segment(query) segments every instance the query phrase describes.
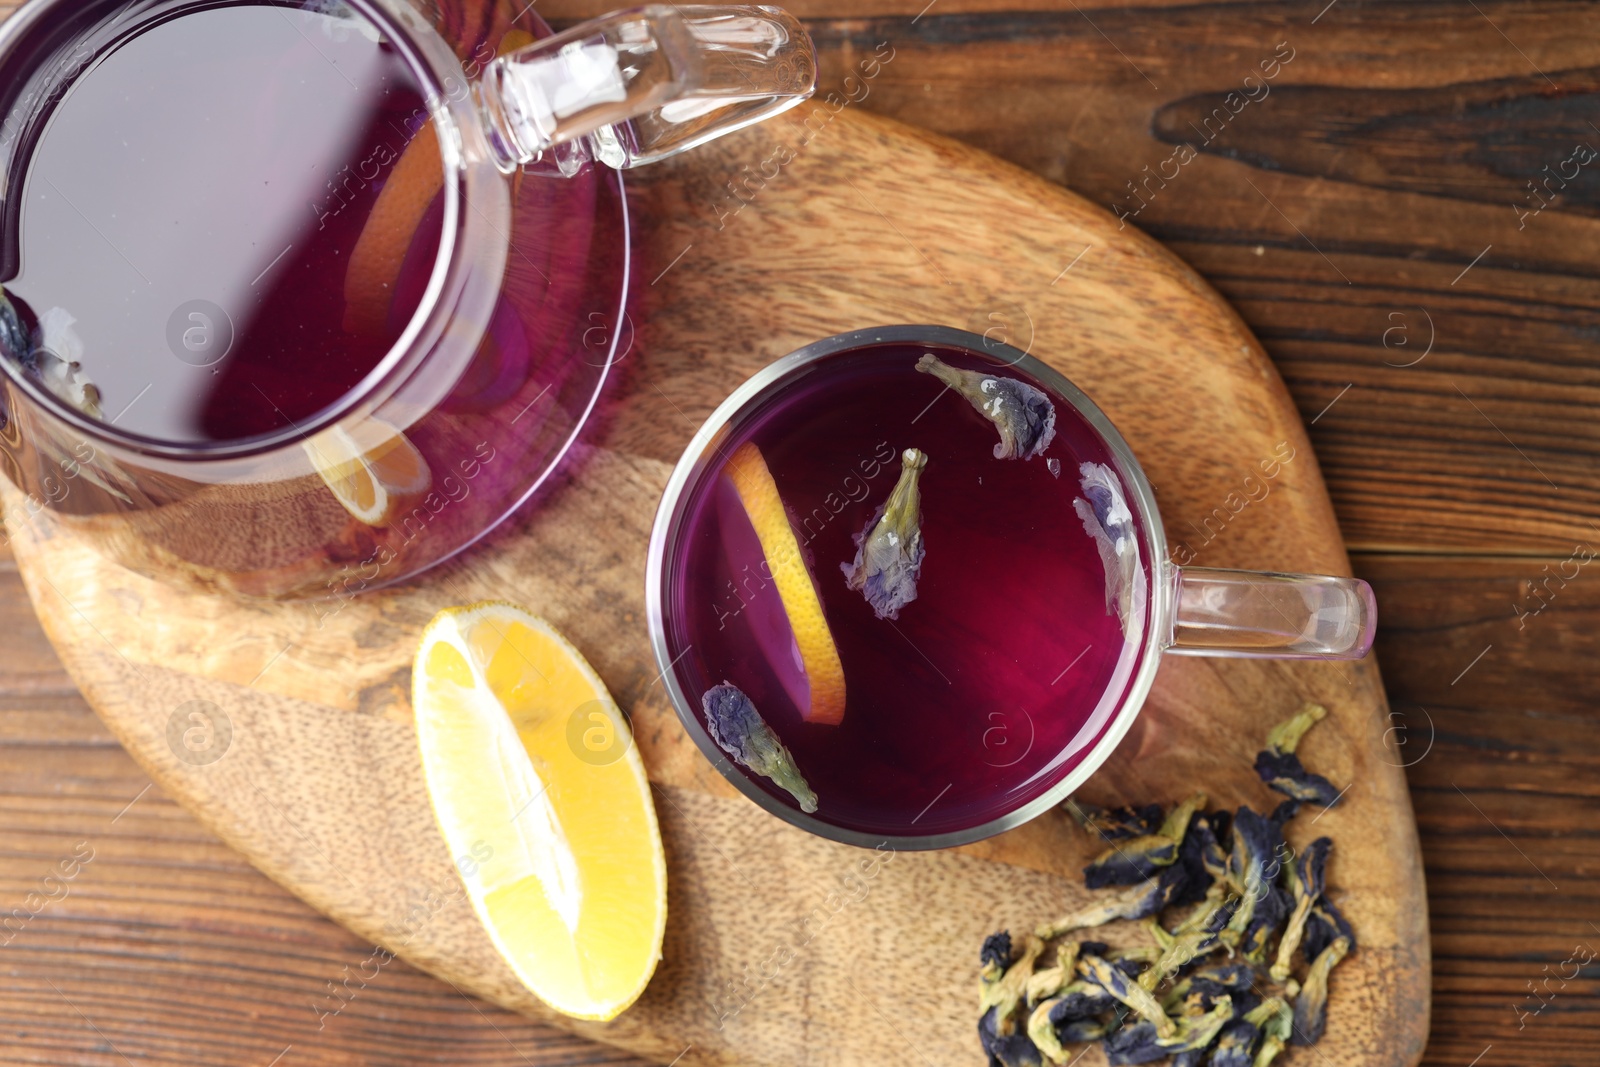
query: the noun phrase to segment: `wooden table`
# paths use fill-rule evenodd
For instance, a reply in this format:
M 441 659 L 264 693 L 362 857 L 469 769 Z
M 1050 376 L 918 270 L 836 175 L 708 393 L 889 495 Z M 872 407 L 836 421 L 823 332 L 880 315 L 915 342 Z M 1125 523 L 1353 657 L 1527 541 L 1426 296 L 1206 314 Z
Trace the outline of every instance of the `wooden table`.
M 1357 570 L 1377 587 L 1382 619 L 1378 648 L 1425 849 L 1435 950 L 1433 1031 L 1427 1064 L 1593 1064 L 1600 1030 L 1600 888 L 1582 881 L 1600 870 L 1600 717 L 1585 699 L 1600 687 L 1600 571 L 1587 563 L 1598 552 L 1600 363 L 1600 176 L 1575 146 L 1599 147 L 1600 5 L 1457 2 L 1370 6 L 1351 0 L 1182 6 L 1163 0 L 1094 7 L 1052 0 L 872 0 L 790 4 L 808 20 L 824 55 L 823 92 L 972 143 L 1063 183 L 1164 240 L 1231 299 L 1274 356 L 1309 425 Z M 111 739 L 76 693 L 40 633 L 8 557 L 0 555 L 0 783 L 0 911 L 39 906 L 21 929 L 0 932 L 0 1062 L 66 1064 L 535 1064 L 635 1063 L 627 1056 L 518 1019 L 395 962 L 319 1030 L 317 1004 L 371 950 L 265 879 L 162 795 Z M 868 86 L 844 76 L 882 40 L 896 56 Z M 545 0 L 540 9 L 559 24 L 614 5 Z M 77 850 L 76 876 L 47 889 L 42 879 Z

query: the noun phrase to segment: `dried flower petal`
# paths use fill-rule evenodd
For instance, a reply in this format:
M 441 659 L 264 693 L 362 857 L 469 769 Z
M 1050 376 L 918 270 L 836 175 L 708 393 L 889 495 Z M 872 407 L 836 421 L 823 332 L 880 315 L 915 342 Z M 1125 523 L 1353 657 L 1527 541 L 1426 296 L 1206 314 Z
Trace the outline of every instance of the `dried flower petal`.
M 1178 858 L 1179 844 L 1169 838 L 1158 834 L 1136 838 L 1119 845 L 1113 845 L 1084 868 L 1086 888 L 1094 889 L 1135 884 L 1153 877 L 1164 867 L 1171 865 Z
M 1342 792 L 1325 778 L 1306 770 L 1295 751 L 1304 734 L 1327 715 L 1326 709 L 1319 705 L 1308 703 L 1298 713 L 1275 726 L 1268 735 L 1266 748 L 1256 756 L 1255 767 L 1258 777 L 1272 788 L 1296 800 L 1332 807 L 1337 801 Z
M 1160 1027 L 1146 1018 L 1107 1037 L 1102 1045 L 1110 1065 L 1147 1063 L 1171 1055 L 1206 1049 L 1233 1014 L 1231 1001 L 1225 996 L 1211 1012 L 1202 1015 L 1181 1017 L 1176 1020 L 1166 1019 L 1170 1023 L 1175 1023 L 1174 1032 L 1163 1038 Z
M 1108 1063 L 1113 1066 L 1149 1063 L 1167 1057 L 1167 1050 L 1160 1046 L 1157 1029 L 1151 1022 L 1142 1020 L 1131 1027 L 1124 1027 L 1109 1035 L 1101 1042 Z
M 1314 1044 L 1322 1037 L 1326 1024 L 1326 1005 L 1328 976 L 1333 967 L 1345 957 L 1352 947 L 1350 939 L 1339 937 L 1321 951 L 1309 970 L 1294 1005 L 1293 1022 L 1293 1043 L 1304 1045 Z
M 1298 801 L 1314 803 L 1324 807 L 1332 807 L 1340 798 L 1340 790 L 1324 777 L 1308 771 L 1297 755 L 1290 753 L 1275 753 L 1264 749 L 1256 756 L 1255 769 L 1259 777 L 1271 788 Z
M 1026 986 L 1026 1000 L 1031 1004 L 1059 995 L 1065 987 L 1074 981 L 1076 975 L 1075 966 L 1079 950 L 1079 942 L 1065 941 L 1057 948 L 1057 962 L 1054 967 L 1034 972 Z
M 792 795 L 805 813 L 817 811 L 817 798 L 795 765 L 792 755 L 761 717 L 747 695 L 730 683 L 725 682 L 706 691 L 702 698 L 702 707 L 712 739 L 737 762 L 755 773 L 767 778 Z
M 1077 968 L 1079 973 L 1102 988 L 1114 998 L 1126 1005 L 1143 1019 L 1154 1025 L 1158 1037 L 1171 1037 L 1177 1033 L 1176 1023 L 1166 1015 L 1160 1004 L 1151 993 L 1129 977 L 1125 972 L 1100 956 L 1087 954 L 1078 961 Z
M 1051 923 L 1043 924 L 1036 928 L 1037 936 L 1048 939 L 1073 930 L 1096 927 L 1117 919 L 1142 919 L 1159 913 L 1185 885 L 1186 872 L 1181 867 L 1173 866 L 1162 870 L 1160 875 L 1112 895 L 1102 896 L 1077 911 L 1068 914 Z
M 925 551 L 920 526 L 920 498 L 918 479 L 928 457 L 916 448 L 908 448 L 902 454 L 901 474 L 888 499 L 854 538 L 857 550 L 854 562 L 840 565 L 851 590 L 863 592 L 878 618 L 897 619 L 900 609 L 917 598 L 916 586 Z
M 1335 905 L 1324 894 L 1314 905 L 1304 933 L 1303 954 L 1308 963 L 1312 962 L 1336 939 L 1342 937 L 1349 941 L 1352 951 L 1359 945 L 1353 929 Z
M 1254 1067 L 1267 1067 L 1284 1048 L 1292 1028 L 1292 1012 L 1287 1003 L 1280 998 L 1272 997 L 1264 1001 L 1257 1007 L 1241 1016 L 1244 1021 L 1259 1028 L 1262 1034 L 1261 1042 L 1253 1062 Z
M 1012 1032 L 1007 1027 L 1012 1011 L 1023 998 L 1028 981 L 1033 973 L 1035 964 L 1044 947 L 1042 941 L 1034 937 L 1025 937 L 1016 958 L 1007 964 L 1003 973 L 997 980 L 991 981 L 980 979 L 980 1008 L 986 1009 L 998 1005 L 1005 1009 L 1000 1015 L 1001 1033 Z M 1006 941 L 1009 945 L 1009 934 L 1005 934 Z
M 1041 1064 L 1039 1051 L 1027 1034 L 1019 1030 L 1018 1010 L 1023 1004 L 1024 994 L 1038 957 L 1043 950 L 1043 943 L 1034 937 L 1025 938 L 1017 957 L 1007 963 L 999 978 L 990 978 L 999 964 L 1002 948 L 1008 956 L 1012 948 L 1009 934 L 1003 932 L 989 938 L 985 943 L 984 972 L 980 977 L 980 1041 L 990 1060 L 991 1067 L 1018 1067 Z
M 1184 802 L 1167 817 L 1158 831 L 1119 844 L 1115 843 L 1084 868 L 1086 886 L 1092 889 L 1115 885 L 1130 885 L 1152 876 L 1178 859 L 1180 842 L 1184 838 L 1194 812 L 1205 803 L 1205 795 L 1197 794 Z
M 994 448 L 994 457 L 1028 459 L 1040 454 L 1047 448 L 1055 433 L 1055 409 L 1048 396 L 1038 389 L 1020 380 L 950 366 L 927 352 L 917 361 L 916 370 L 935 376 L 964 397 L 983 415 L 995 425 L 1000 435 L 1000 441 Z
M 1097 835 L 1107 843 L 1156 833 L 1164 819 L 1163 809 L 1157 804 L 1150 804 L 1139 807 L 1121 807 L 1109 809 L 1080 803 L 1070 798 L 1062 805 L 1085 829 Z
M 1276 883 L 1284 847 L 1282 835 L 1277 826 L 1247 807 L 1240 807 L 1233 820 L 1232 849 L 1229 859 L 1228 880 L 1230 888 L 1242 899 L 1222 935 L 1222 943 L 1235 947 L 1244 945 L 1247 956 L 1264 953 L 1267 938 L 1286 917 L 1290 903 L 1288 896 Z
M 1299 742 L 1311 727 L 1326 717 L 1327 713 L 1325 708 L 1317 704 L 1306 703 L 1299 712 L 1275 726 L 1269 733 L 1267 740 L 1267 749 L 1278 754 L 1295 752 Z
M 1049 1019 L 1059 1029 L 1071 1021 L 1092 1019 L 1113 1010 L 1119 1002 L 1095 983 L 1084 980 L 1079 980 L 1068 984 L 1054 1000 Z
M 1074 507 L 1086 532 L 1095 543 L 1104 568 L 1107 612 L 1118 615 L 1125 635 L 1129 634 L 1137 608 L 1142 607 L 1144 587 L 1139 575 L 1139 547 L 1131 512 L 1127 506 L 1120 482 L 1110 467 L 1103 464 L 1084 462 L 1079 467 L 1082 488 L 1087 499 L 1075 499 Z
M 1095 1019 L 1082 1019 L 1069 1021 L 1057 1028 L 1058 1039 L 1064 1043 L 1084 1043 L 1098 1040 L 1105 1036 L 1107 1026 Z
M 1068 1062 L 1069 1053 L 1063 1046 L 1055 1027 L 1050 1019 L 1050 1014 L 1058 1002 L 1058 999 L 1048 999 L 1038 1003 L 1029 1016 L 1026 1032 L 1029 1038 L 1042 1055 L 1053 1064 L 1064 1064 Z
M 1324 892 L 1326 864 L 1333 840 L 1322 836 L 1309 844 L 1301 854 L 1293 870 L 1291 885 L 1295 905 L 1279 941 L 1277 958 L 1269 973 L 1274 980 L 1283 984 L 1290 976 L 1293 956 L 1300 944 L 1313 907 Z
M 983 975 L 997 980 L 1011 961 L 1013 953 L 1012 939 L 1008 931 L 1003 930 L 986 937 L 980 952 L 980 960 Z
M 1254 1049 L 1261 1035 L 1259 1027 L 1241 1018 L 1227 1024 L 1220 1033 L 1211 1055 L 1210 1067 L 1252 1067 Z
M 981 1017 L 978 1027 L 981 1047 L 988 1056 L 988 1067 L 1041 1067 L 1040 1053 L 1026 1033 L 1014 1031 L 1003 1033 L 998 1031 L 1002 1024 L 998 1008 L 992 1008 Z

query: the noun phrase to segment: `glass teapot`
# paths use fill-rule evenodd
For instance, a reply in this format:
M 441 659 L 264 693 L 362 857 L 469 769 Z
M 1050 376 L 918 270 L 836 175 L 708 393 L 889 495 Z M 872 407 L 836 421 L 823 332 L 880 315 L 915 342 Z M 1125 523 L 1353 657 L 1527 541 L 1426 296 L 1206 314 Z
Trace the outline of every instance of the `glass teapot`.
M 817 77 L 812 42 L 796 20 L 774 7 L 647 6 L 598 18 L 554 35 L 529 6 L 474 0 L 314 0 L 302 5 L 179 0 L 32 0 L 0 27 L 0 163 L 0 463 L 6 528 L 70 529 L 135 571 L 202 589 L 256 597 L 344 597 L 409 577 L 470 545 L 527 500 L 569 449 L 630 335 L 628 221 L 620 170 L 664 158 L 787 109 L 810 95 Z

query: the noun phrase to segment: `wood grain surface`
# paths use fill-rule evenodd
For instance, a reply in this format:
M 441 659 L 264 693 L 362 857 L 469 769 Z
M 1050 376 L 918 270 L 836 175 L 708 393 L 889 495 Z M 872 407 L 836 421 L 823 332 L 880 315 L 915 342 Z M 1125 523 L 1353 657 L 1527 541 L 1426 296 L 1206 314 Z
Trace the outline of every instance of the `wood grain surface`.
M 973 1028 L 973 951 L 990 930 L 1027 927 L 1087 898 L 1078 869 L 1100 849 L 1060 811 L 967 850 L 896 855 L 861 871 L 871 853 L 825 842 L 770 820 L 723 782 L 683 733 L 660 685 L 642 621 L 647 530 L 673 461 L 712 407 L 755 369 L 815 337 L 889 321 L 983 324 L 998 309 L 1032 325 L 1030 336 L 1012 338 L 1087 389 L 1125 433 L 1149 474 L 1171 534 L 1206 565 L 1345 573 L 1349 565 L 1299 417 L 1266 357 L 1230 310 L 1193 272 L 1142 234 L 1054 186 L 982 153 L 841 107 L 838 112 L 792 114 L 652 173 L 635 188 L 645 261 L 668 264 L 645 285 L 635 343 L 578 453 L 531 508 L 464 558 L 405 586 L 344 603 L 264 604 L 190 593 L 132 575 L 45 521 L 12 531 L 22 577 L 66 666 L 113 733 L 166 790 L 277 882 L 359 934 L 466 990 L 548 1021 L 552 1015 L 517 984 L 460 896 L 423 787 L 405 691 L 420 627 L 440 607 L 496 595 L 541 612 L 584 650 L 628 712 L 655 789 L 671 873 L 665 960 L 642 1000 L 615 1022 L 578 1031 L 656 1058 L 689 1064 L 853 1064 L 920 1054 L 943 1064 L 979 1059 Z M 1096 802 L 1173 801 L 1200 787 L 1221 807 L 1274 803 L 1250 765 L 1268 726 L 1309 699 L 1331 708 L 1305 756 L 1349 789 L 1338 809 L 1290 825 L 1293 845 L 1325 832 L 1340 842 L 1329 878 L 1362 943 L 1335 983 L 1327 1038 L 1288 1061 L 1408 1067 L 1421 1056 L 1430 986 L 1420 856 L 1376 665 L 1174 659 L 1165 663 L 1134 731 L 1081 795 Z M 761 211 L 707 214 L 729 174 L 786 148 L 783 172 L 760 188 L 740 183 Z M 1283 461 L 1264 497 L 1204 541 L 1193 531 L 1269 456 Z M 204 759 L 177 740 L 193 701 L 207 701 L 229 738 Z
M 823 52 L 823 90 L 862 95 L 842 79 L 878 40 L 892 40 L 898 56 L 852 107 L 894 115 L 990 150 L 1110 208 L 1131 181 L 1172 154 L 1171 118 L 1196 97 L 1219 99 L 1283 39 L 1298 49 L 1267 100 L 1251 105 L 1132 221 L 1174 249 L 1232 301 L 1274 358 L 1312 436 L 1357 572 L 1375 583 L 1385 618 L 1378 641 L 1427 862 L 1435 977 L 1428 1065 L 1591 1064 L 1600 1030 L 1600 969 L 1562 967 L 1580 943 L 1600 947 L 1600 892 L 1594 886 L 1600 592 L 1579 578 L 1520 629 L 1516 612 L 1538 607 L 1532 588 L 1592 534 L 1596 467 L 1593 224 L 1583 213 L 1595 186 L 1582 183 L 1517 231 L 1524 187 L 1571 148 L 1550 135 L 1582 133 L 1597 116 L 1584 71 L 1597 66 L 1599 6 L 1585 3 L 1175 3 L 1073 4 L 1052 0 L 835 1 L 789 5 L 806 16 Z M 267 882 L 154 787 L 87 710 L 40 635 L 14 577 L 1 576 L 0 620 L 11 640 L 0 662 L 1 891 L 17 903 L 79 839 L 108 848 L 0 957 L 0 1062 L 124 1064 L 121 1053 L 173 1063 L 389 1063 L 602 1064 L 628 1057 L 466 999 L 397 962 L 319 1031 L 311 1003 L 371 948 Z M 1459 174 L 1471 169 L 1523 192 L 1498 204 L 1463 194 Z M 610 5 L 541 1 L 540 11 L 568 22 Z M 1452 93 L 1487 103 L 1466 124 L 1440 103 Z M 1272 116 L 1275 105 L 1291 101 L 1304 126 Z

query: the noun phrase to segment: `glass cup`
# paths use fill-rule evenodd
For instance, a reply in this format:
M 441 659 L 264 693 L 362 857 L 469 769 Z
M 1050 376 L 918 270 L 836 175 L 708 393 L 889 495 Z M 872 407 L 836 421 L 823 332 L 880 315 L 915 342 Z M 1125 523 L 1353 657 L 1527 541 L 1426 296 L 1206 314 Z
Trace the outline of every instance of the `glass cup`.
M 80 365 L 53 354 L 8 305 L 0 318 L 0 469 L 18 491 L 7 494 L 6 525 L 70 531 L 136 571 L 206 590 L 258 597 L 320 596 L 334 601 L 409 577 L 455 554 L 482 536 L 530 496 L 566 453 L 595 404 L 609 369 L 632 345 L 628 211 L 619 170 L 664 158 L 782 111 L 810 95 L 816 74 L 813 46 L 797 20 L 773 7 L 652 5 L 608 15 L 553 35 L 530 6 L 503 0 L 310 0 L 279 12 L 311 48 L 327 48 L 327 32 L 364 32 L 401 57 L 426 104 L 396 134 L 402 155 L 430 127 L 443 176 L 433 203 L 439 227 L 438 252 L 419 269 L 417 308 L 372 371 L 323 409 L 265 434 L 230 440 L 174 440 L 129 430 L 33 373 L 45 358 L 68 383 Z M 29 171 L 55 112 L 84 73 L 176 17 L 220 5 L 181 0 L 30 0 L 0 27 L 0 282 L 16 278 L 30 211 L 45 190 Z M 241 312 L 200 280 L 152 335 L 125 338 L 129 351 L 170 347 L 172 374 L 205 375 L 227 357 Z M 120 222 L 96 217 L 96 205 L 73 203 L 114 249 Z M 152 300 L 165 278 L 132 279 L 133 300 Z M 111 250 L 98 244 L 82 253 L 111 260 Z
M 1137 717 L 1164 655 L 1350 660 L 1366 656 L 1373 638 L 1376 605 L 1369 585 L 1354 578 L 1199 568 L 1174 564 L 1151 487 L 1127 442 L 1092 400 L 1051 367 L 1005 344 L 949 327 L 905 325 L 854 331 L 814 342 L 760 370 L 719 406 L 688 444 L 665 489 L 650 542 L 646 592 L 651 644 L 667 690 L 688 735 L 736 788 L 786 822 L 833 840 L 869 847 L 928 849 L 967 843 L 1013 828 L 1061 802 L 1101 766 Z M 919 593 L 897 616 L 873 615 L 840 570 L 887 500 L 900 447 L 924 448 Z M 1054 447 L 1027 461 L 989 458 L 995 433 L 964 399 L 947 400 L 935 381 L 909 372 L 921 352 L 1034 385 L 1056 406 Z M 736 764 L 708 728 L 710 692 L 732 677 L 791 753 L 812 800 Z M 817 709 L 821 656 L 801 648 L 777 559 L 803 555 L 842 669 L 843 714 L 802 721 Z M 1026 763 L 995 758 L 1008 716 L 1027 714 L 1029 748 L 1055 744 Z M 763 439 L 779 510 L 751 506 L 749 447 Z M 1030 478 L 1027 493 L 1059 495 L 1058 512 L 1012 514 L 1000 487 L 1006 479 Z M 1078 664 L 1066 662 L 1086 643 L 1101 650 L 1089 690 L 1062 701 L 1056 683 Z M 783 534 L 751 535 L 759 514 L 785 515 L 799 551 L 773 553 Z M 945 771 L 911 771 L 895 782 L 901 757 L 863 751 L 902 744 Z M 1031 636 L 1007 634 L 999 656 L 984 631 L 1028 614 Z M 1010 569 L 1022 572 L 997 615 L 987 586 L 1009 579 Z M 966 791 L 962 812 L 946 813 L 953 799 L 938 791 L 946 773 Z M 1051 569 L 1058 545 L 1079 552 L 1077 571 Z M 878 399 L 859 409 L 852 397 L 865 389 Z M 830 814 L 827 789 L 848 795 Z M 942 465 L 953 474 L 935 486 L 931 474 Z M 1007 675 L 1024 656 L 1041 660 Z M 1053 640 L 1064 627 L 1075 630 L 1072 641 Z

